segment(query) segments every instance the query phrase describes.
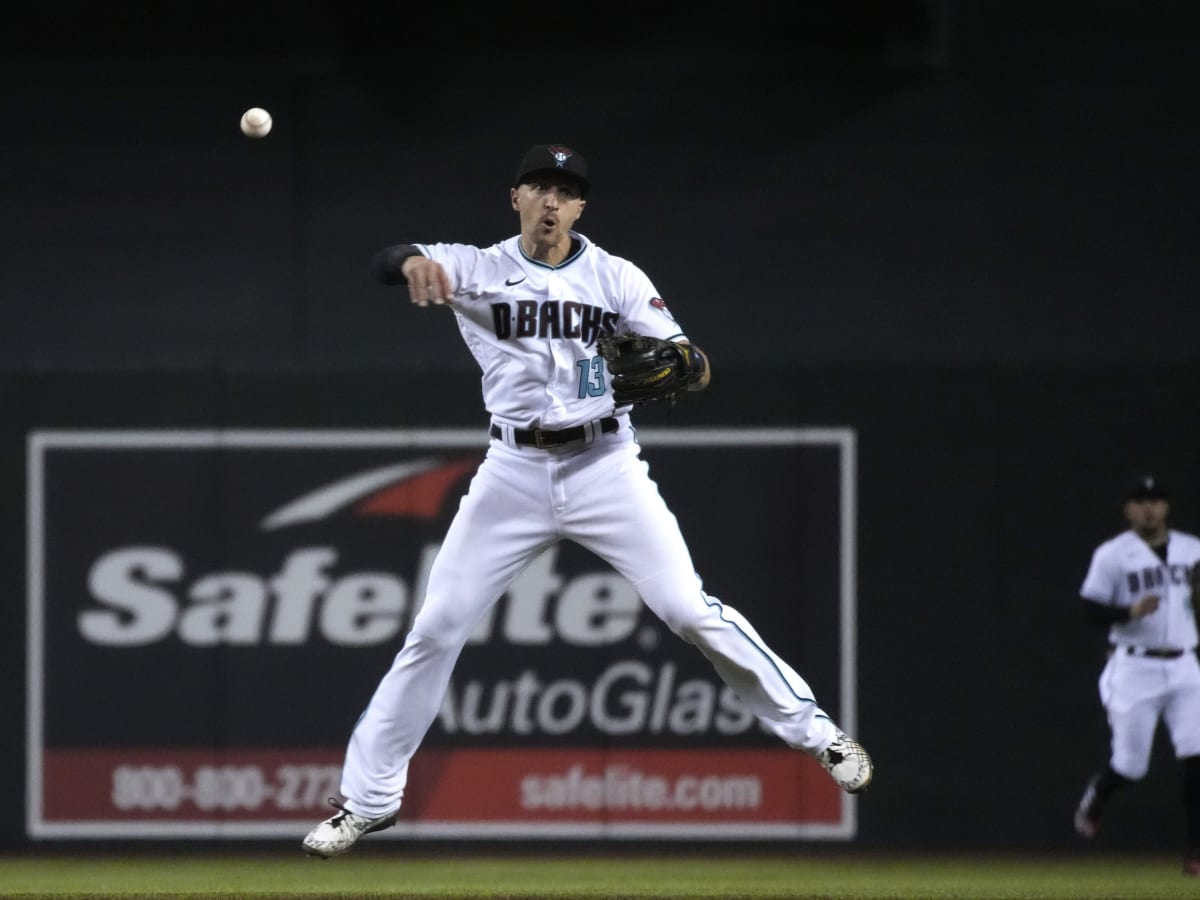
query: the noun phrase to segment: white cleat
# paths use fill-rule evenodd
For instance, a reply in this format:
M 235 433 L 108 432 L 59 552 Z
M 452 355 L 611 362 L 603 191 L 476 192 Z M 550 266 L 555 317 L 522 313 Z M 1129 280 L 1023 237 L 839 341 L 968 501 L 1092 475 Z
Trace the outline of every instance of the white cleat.
M 832 743 L 815 757 L 842 789 L 848 793 L 855 794 L 865 791 L 873 779 L 874 765 L 869 755 L 862 745 L 838 730 Z
M 362 835 L 389 828 L 395 824 L 396 817 L 394 813 L 375 818 L 371 818 L 352 813 L 331 797 L 328 803 L 340 812 L 321 823 L 308 834 L 303 842 L 303 847 L 307 855 L 326 859 L 348 852 Z

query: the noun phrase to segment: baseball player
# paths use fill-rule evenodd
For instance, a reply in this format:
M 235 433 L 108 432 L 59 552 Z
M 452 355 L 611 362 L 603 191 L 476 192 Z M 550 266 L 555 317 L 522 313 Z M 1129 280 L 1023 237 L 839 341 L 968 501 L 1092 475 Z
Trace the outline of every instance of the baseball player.
M 564 144 L 536 145 L 523 156 L 510 190 L 510 203 L 520 220 L 520 234 L 486 248 L 446 243 L 395 245 L 380 251 L 371 262 L 376 277 L 387 286 L 405 284 L 416 306 L 447 305 L 482 372 L 482 390 L 491 440 L 429 573 L 426 597 L 401 648 L 352 732 L 345 755 L 337 813 L 314 828 L 302 842 L 307 854 L 326 858 L 347 852 L 362 835 L 393 825 L 404 794 L 409 762 L 437 713 L 459 654 L 476 622 L 500 598 L 523 567 L 550 543 L 569 539 L 596 553 L 636 587 L 643 601 L 674 633 L 697 647 L 765 727 L 792 747 L 811 754 L 847 793 L 861 792 L 873 778 L 873 762 L 859 743 L 843 733 L 818 704 L 806 681 L 772 650 L 741 613 L 704 591 L 677 523 L 651 478 L 629 419 L 635 390 L 622 394 L 622 377 L 613 379 L 599 347 L 614 335 L 632 332 L 662 341 L 659 357 L 671 362 L 645 379 L 702 391 L 710 381 L 709 361 L 687 339 L 646 274 L 630 261 L 610 254 L 574 229 L 591 186 L 585 158 Z
M 1108 629 L 1109 655 L 1099 680 L 1100 695 L 1111 730 L 1111 755 L 1108 764 L 1090 778 L 1073 818 L 1077 833 L 1090 840 L 1097 833 L 1106 804 L 1114 792 L 1143 778 L 1148 770 L 1153 739 L 1160 718 L 1166 724 L 1183 771 L 1183 797 L 1187 815 L 1187 846 L 1183 872 L 1200 876 L 1200 666 L 1196 654 L 1198 638 L 1193 597 L 1200 574 L 1200 538 L 1168 528 L 1169 498 L 1165 486 L 1150 474 L 1137 478 L 1124 496 L 1124 513 L 1130 528 L 1097 547 L 1081 589 L 1087 619 Z

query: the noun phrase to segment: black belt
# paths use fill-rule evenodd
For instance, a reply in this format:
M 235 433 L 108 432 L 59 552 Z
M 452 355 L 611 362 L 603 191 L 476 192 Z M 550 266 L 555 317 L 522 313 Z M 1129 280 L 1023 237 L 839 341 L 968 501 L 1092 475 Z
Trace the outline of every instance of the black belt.
M 559 446 L 588 437 L 588 428 L 584 426 L 576 426 L 571 428 L 556 431 L 539 429 L 524 430 L 512 429 L 513 439 L 516 444 L 534 446 L 541 448 Z M 619 421 L 612 416 L 599 421 L 601 433 L 612 433 L 619 429 Z M 494 423 L 489 430 L 491 437 L 499 439 L 503 438 L 503 430 Z
M 1180 657 L 1189 652 L 1181 649 L 1153 648 L 1143 647 L 1131 645 L 1119 645 L 1114 649 L 1122 649 L 1129 655 L 1163 659 L 1175 659 Z

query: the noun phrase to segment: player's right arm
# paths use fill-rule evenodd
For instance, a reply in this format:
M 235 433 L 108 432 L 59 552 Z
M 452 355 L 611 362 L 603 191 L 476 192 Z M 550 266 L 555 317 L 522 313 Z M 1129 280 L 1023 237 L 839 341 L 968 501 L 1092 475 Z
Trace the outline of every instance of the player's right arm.
M 411 301 L 418 306 L 450 304 L 453 296 L 453 288 L 449 275 L 440 263 L 428 257 L 416 246 L 409 244 L 399 244 L 388 247 L 375 254 L 371 262 L 371 271 L 376 279 L 386 285 L 397 285 L 402 281 L 407 282 Z

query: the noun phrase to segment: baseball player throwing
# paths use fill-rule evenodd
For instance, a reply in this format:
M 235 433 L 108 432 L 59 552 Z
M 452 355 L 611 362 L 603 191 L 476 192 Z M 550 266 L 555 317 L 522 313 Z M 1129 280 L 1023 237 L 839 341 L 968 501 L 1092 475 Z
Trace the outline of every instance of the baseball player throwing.
M 1139 477 L 1125 495 L 1124 512 L 1131 528 L 1097 547 L 1081 589 L 1088 620 L 1108 628 L 1110 652 L 1099 681 L 1100 696 L 1112 731 L 1110 763 L 1091 777 L 1075 812 L 1075 831 L 1089 840 L 1097 833 L 1106 803 L 1114 792 L 1143 778 L 1148 771 L 1153 739 L 1160 717 L 1169 730 L 1176 755 L 1182 764 L 1184 801 L 1187 813 L 1187 845 L 1183 872 L 1200 876 L 1200 666 L 1196 654 L 1198 639 L 1193 597 L 1200 574 L 1200 538 L 1168 528 L 1169 496 L 1164 486 L 1150 475 Z
M 630 408 L 665 385 L 701 391 L 711 379 L 707 357 L 689 342 L 646 274 L 627 259 L 613 256 L 573 229 L 587 204 L 589 169 L 580 153 L 560 144 L 535 146 L 522 158 L 510 192 L 511 207 L 520 217 L 520 234 L 487 248 L 444 243 L 389 246 L 374 257 L 372 270 L 387 286 L 406 283 L 413 304 L 448 305 L 480 369 L 491 439 L 485 459 L 474 476 L 429 573 L 426 598 L 402 647 L 352 732 L 345 757 L 337 813 L 314 828 L 302 842 L 306 853 L 326 858 L 347 852 L 361 836 L 393 825 L 404 794 L 409 762 L 437 714 L 458 656 L 477 620 L 500 598 L 528 562 L 554 541 L 573 540 L 605 560 L 634 585 L 645 603 L 677 636 L 695 645 L 768 730 L 818 760 L 845 792 L 859 793 L 872 781 L 873 763 L 860 744 L 843 733 L 820 707 L 806 681 L 773 651 L 740 612 L 705 592 L 675 518 L 652 480 L 631 426 Z M 613 338 L 631 332 L 646 337 L 638 346 L 654 359 L 648 373 L 614 363 Z

